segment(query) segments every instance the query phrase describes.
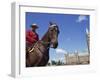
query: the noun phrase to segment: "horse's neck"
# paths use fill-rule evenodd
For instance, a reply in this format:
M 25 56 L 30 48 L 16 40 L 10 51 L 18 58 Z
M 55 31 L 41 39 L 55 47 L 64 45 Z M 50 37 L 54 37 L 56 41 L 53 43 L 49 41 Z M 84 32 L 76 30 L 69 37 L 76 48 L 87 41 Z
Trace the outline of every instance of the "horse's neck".
M 48 32 L 46 32 L 44 36 L 43 36 L 41 40 L 45 42 L 49 42 L 50 41 L 49 38 Z
M 47 43 L 51 42 L 50 41 L 48 32 L 48 30 L 42 38 L 41 41 L 42 41 L 46 44 L 44 45 L 48 47 L 51 46 L 45 43 Z

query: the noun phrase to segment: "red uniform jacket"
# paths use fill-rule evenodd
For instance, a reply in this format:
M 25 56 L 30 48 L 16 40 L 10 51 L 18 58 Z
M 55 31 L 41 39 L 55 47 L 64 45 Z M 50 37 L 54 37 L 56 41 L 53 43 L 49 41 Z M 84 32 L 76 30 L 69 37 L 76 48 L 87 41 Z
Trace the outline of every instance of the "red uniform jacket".
M 27 31 L 26 32 L 26 44 L 27 42 L 28 46 L 32 46 L 32 44 L 33 44 L 37 41 L 39 40 L 38 34 L 37 33 L 30 30 L 29 30 Z

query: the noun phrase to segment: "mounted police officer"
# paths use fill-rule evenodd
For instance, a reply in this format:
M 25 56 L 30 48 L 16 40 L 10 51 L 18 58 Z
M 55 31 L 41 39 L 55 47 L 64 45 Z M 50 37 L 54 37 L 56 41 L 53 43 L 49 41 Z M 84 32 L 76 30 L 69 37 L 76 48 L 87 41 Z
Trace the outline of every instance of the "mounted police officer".
M 36 43 L 39 39 L 39 37 L 36 31 L 38 28 L 37 23 L 36 25 L 35 23 L 30 26 L 31 27 L 30 30 L 26 31 L 26 47 L 30 47 Z

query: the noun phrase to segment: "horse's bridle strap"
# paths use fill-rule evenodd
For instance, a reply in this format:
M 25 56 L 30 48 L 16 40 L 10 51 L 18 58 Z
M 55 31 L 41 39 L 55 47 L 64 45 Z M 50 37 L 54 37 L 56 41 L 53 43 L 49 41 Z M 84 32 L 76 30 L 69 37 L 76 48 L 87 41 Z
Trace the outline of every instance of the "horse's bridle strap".
M 51 42 L 39 41 L 42 42 L 44 44 L 50 44 Z

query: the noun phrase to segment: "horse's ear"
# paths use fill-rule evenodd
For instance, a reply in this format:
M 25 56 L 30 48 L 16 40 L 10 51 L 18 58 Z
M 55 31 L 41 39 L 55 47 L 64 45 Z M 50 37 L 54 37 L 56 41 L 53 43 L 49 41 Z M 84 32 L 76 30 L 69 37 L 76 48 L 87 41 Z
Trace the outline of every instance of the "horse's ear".
M 52 25 L 54 24 L 50 21 L 49 24 Z

